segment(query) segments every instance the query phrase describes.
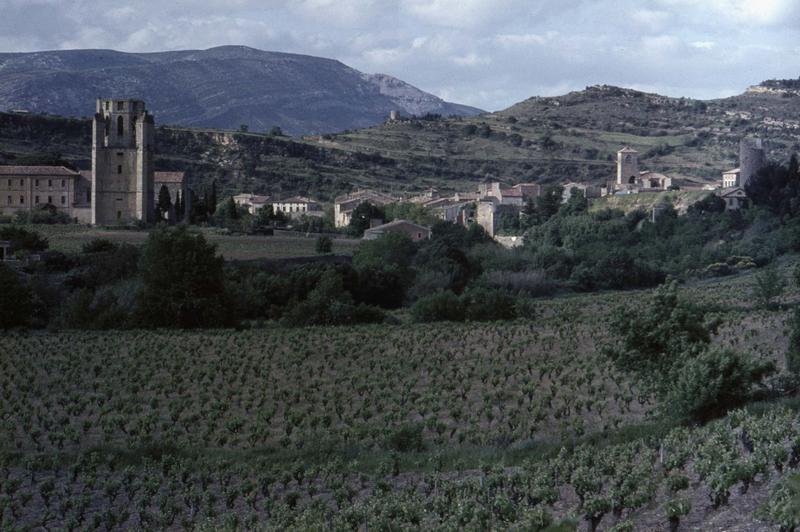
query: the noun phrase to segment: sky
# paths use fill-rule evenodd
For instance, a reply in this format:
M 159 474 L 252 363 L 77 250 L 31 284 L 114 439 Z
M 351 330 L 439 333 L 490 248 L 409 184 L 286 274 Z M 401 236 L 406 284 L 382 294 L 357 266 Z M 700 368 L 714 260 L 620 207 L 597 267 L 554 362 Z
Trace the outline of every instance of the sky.
M 800 0 L 193 0 L 0 0 L 0 52 L 16 52 L 84 48 L 105 48 L 133 52 L 208 48 L 221 45 L 244 45 L 266 50 L 300 53 L 337 59 L 363 72 L 390 74 L 444 99 L 489 110 L 500 110 L 529 97 L 557 95 L 597 84 L 611 84 L 668 95 L 709 99 L 743 93 L 746 87 L 769 78 L 800 78 Z

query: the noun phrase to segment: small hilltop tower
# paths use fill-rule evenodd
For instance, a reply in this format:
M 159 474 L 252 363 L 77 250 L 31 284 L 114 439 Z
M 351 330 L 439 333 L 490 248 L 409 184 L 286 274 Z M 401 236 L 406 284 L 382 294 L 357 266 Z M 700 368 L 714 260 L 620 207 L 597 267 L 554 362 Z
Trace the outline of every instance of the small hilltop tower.
M 154 118 L 146 111 L 144 101 L 132 99 L 97 99 L 93 124 L 92 153 L 91 224 L 113 224 L 131 221 L 152 222 L 155 216 L 154 201 L 154 178 L 153 159 L 154 137 Z
M 738 186 L 744 188 L 752 177 L 756 175 L 767 163 L 766 151 L 762 139 L 758 138 L 745 138 L 740 141 L 739 157 L 740 163 L 740 170 Z
M 630 185 L 635 184 L 640 175 L 638 160 L 638 152 L 627 146 L 617 152 L 617 185 Z

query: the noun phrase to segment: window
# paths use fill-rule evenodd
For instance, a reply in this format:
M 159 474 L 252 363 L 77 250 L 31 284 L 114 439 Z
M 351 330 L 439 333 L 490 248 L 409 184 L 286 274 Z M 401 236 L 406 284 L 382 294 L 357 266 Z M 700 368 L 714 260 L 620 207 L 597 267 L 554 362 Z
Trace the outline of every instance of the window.
M 120 137 L 124 135 L 124 120 L 122 116 L 119 116 L 117 120 L 117 135 Z
M 24 186 L 24 179 L 20 179 L 20 186 Z
M 117 220 L 120 220 L 122 215 L 121 211 L 117 211 Z
M 117 104 L 117 111 L 125 110 L 124 109 L 124 102 L 118 101 Z
M 7 196 L 7 204 L 10 205 L 12 204 L 12 196 L 8 195 L 10 196 Z
M 118 174 L 122 174 L 122 165 L 118 165 Z
M 61 187 L 64 188 L 66 187 L 66 180 L 63 180 L 62 178 L 61 183 Z
M 109 101 L 105 101 L 107 102 L 104 102 L 104 106 L 106 110 L 109 110 L 110 106 L 110 102 Z
M 38 205 L 40 201 L 40 200 L 39 196 L 35 196 L 35 201 L 34 203 Z
M 65 196 L 61 196 L 61 205 L 65 205 L 66 203 L 66 198 Z
M 20 196 L 20 204 L 24 204 L 25 200 L 24 201 L 24 196 Z
M 36 179 L 35 182 L 35 186 L 38 187 L 39 185 L 40 184 L 38 179 Z
M 8 187 L 11 187 L 12 185 L 12 180 L 10 179 L 7 180 Z
M 52 204 L 53 203 L 52 200 L 52 196 L 48 196 L 48 204 Z
M 86 200 L 87 202 L 91 202 L 91 190 L 87 190 L 86 193 Z
M 48 187 L 52 187 L 53 186 L 52 184 L 52 180 L 48 180 Z

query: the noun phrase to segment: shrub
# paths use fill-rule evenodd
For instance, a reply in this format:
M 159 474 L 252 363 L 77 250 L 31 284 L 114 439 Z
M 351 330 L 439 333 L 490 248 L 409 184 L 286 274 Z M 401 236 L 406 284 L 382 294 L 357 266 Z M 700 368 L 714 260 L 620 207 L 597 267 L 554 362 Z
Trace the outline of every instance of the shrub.
M 516 318 L 515 300 L 505 292 L 500 290 L 483 288 L 473 288 L 467 290 L 462 296 L 462 302 L 464 309 L 466 319 L 472 321 L 487 321 L 510 320 Z
M 440 321 L 464 321 L 465 317 L 465 310 L 462 301 L 457 295 L 450 291 L 442 291 L 420 298 L 411 308 L 411 314 L 415 322 L 422 323 Z
M 5 240 L 10 242 L 12 252 L 22 251 L 33 252 L 37 252 L 42 251 L 48 248 L 48 241 L 37 233 L 33 231 L 29 231 L 18 226 L 0 227 L 0 240 Z
M 24 284 L 17 273 L 6 265 L 0 263 L 0 291 L 3 295 L 0 298 L 0 329 L 6 329 L 16 327 L 21 327 L 29 325 L 32 317 L 33 308 L 32 295 L 29 288 Z
M 540 270 L 522 271 L 521 272 L 509 271 L 491 271 L 484 274 L 482 278 L 487 285 L 493 288 L 504 289 L 511 292 L 522 293 L 533 297 L 551 295 L 555 290 L 555 285 L 545 272 Z
M 667 401 L 669 411 L 675 418 L 703 422 L 725 414 L 728 411 L 744 404 L 751 396 L 753 386 L 761 383 L 765 377 L 774 372 L 775 368 L 771 362 L 757 361 L 746 355 L 728 350 L 712 349 L 691 360 L 681 368 Z
M 90 241 L 83 244 L 82 247 L 82 253 L 87 254 L 93 253 L 108 252 L 114 251 L 117 249 L 117 245 L 107 239 L 101 238 L 95 238 Z
M 424 444 L 422 436 L 423 429 L 422 425 L 416 424 L 411 425 L 403 425 L 392 432 L 387 439 L 386 443 L 388 448 L 399 452 L 420 452 L 424 450 Z
M 319 254 L 327 254 L 332 252 L 332 241 L 330 237 L 322 235 L 317 238 L 315 246 L 316 252 Z

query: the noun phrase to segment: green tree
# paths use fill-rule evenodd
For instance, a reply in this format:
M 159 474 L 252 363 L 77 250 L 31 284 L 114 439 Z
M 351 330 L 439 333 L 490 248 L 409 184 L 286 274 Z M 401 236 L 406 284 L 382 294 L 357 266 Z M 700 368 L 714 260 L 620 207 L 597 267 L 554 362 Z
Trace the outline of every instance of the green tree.
M 365 230 L 370 228 L 371 221 L 375 219 L 384 220 L 385 216 L 383 209 L 368 202 L 362 202 L 353 210 L 348 228 L 348 232 L 354 236 L 362 236 Z
M 48 240 L 35 231 L 30 231 L 17 226 L 13 226 L 0 227 L 0 240 L 5 240 L 10 242 L 12 252 L 22 251 L 35 252 L 43 251 L 48 248 Z
M 171 197 L 168 189 L 166 185 L 162 185 L 159 190 L 157 205 L 156 207 L 157 211 L 157 216 L 158 220 L 164 220 L 169 213 L 172 206 Z
M 12 269 L 4 264 L 0 263 L 0 293 L 2 293 L 2 297 L 0 297 L 0 329 L 5 329 L 28 326 L 31 321 L 33 309 L 33 304 L 31 291 L 22 281 L 17 273 Z
M 775 370 L 772 364 L 754 360 L 747 355 L 728 350 L 710 349 L 711 336 L 716 333 L 718 322 L 706 320 L 705 312 L 697 306 L 679 300 L 676 285 L 672 283 L 656 290 L 653 302 L 649 308 L 620 311 L 613 319 L 613 326 L 621 336 L 620 345 L 604 350 L 618 369 L 632 374 L 644 391 L 660 400 L 662 409 L 667 416 L 694 421 L 706 421 L 749 400 L 754 386 L 760 384 L 765 377 Z
M 149 327 L 174 327 L 187 328 L 228 326 L 234 321 L 225 289 L 223 270 L 224 259 L 216 254 L 215 246 L 207 243 L 203 235 L 189 232 L 184 225 L 174 229 L 160 228 L 151 232 L 143 248 L 139 266 L 143 286 L 137 302 L 136 316 L 139 324 Z
M 332 252 L 332 241 L 330 237 L 325 235 L 320 235 L 316 240 L 315 249 L 318 254 L 328 254 Z
M 754 291 L 753 296 L 764 309 L 774 309 L 774 300 L 780 297 L 783 293 L 786 285 L 784 278 L 774 263 L 762 269 L 755 277 Z

